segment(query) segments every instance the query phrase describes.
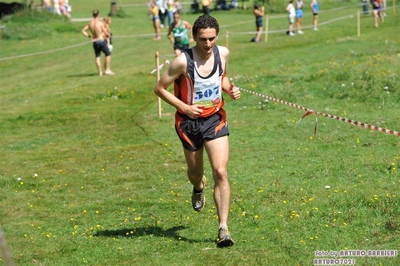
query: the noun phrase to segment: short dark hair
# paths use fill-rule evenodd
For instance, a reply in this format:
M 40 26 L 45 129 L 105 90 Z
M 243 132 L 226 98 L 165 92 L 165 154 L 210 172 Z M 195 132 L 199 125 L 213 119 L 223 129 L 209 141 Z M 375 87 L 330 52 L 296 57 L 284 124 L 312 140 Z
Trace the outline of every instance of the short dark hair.
M 94 16 L 92 17 L 97 17 L 99 14 L 99 10 L 93 10 L 92 15 Z
M 219 25 L 217 21 L 214 17 L 207 15 L 203 15 L 199 17 L 194 23 L 192 30 L 194 36 L 197 36 L 198 32 L 202 29 L 213 28 L 216 30 L 217 36 L 219 32 Z

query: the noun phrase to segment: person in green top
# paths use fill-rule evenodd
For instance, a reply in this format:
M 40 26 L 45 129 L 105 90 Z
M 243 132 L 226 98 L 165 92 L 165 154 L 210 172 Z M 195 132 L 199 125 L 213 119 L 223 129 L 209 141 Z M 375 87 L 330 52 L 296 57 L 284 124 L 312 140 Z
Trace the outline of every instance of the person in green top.
M 168 34 L 167 36 L 172 44 L 174 44 L 173 48 L 176 56 L 180 55 L 182 51 L 189 48 L 189 43 L 193 42 L 192 29 L 192 25 L 186 21 L 180 19 L 180 15 L 179 11 L 175 11 L 177 12 L 174 12 L 174 19 L 173 23 L 169 26 Z M 188 31 L 190 31 L 191 36 L 189 40 L 188 34 Z

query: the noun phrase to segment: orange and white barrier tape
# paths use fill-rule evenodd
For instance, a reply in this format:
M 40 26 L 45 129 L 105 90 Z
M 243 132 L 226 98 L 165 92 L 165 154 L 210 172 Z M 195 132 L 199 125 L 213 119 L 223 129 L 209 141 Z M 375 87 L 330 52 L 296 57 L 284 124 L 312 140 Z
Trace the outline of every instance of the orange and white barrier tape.
M 283 104 L 299 109 L 306 111 L 306 112 L 303 116 L 299 121 L 299 123 L 307 116 L 311 114 L 313 114 L 317 116 L 320 115 L 330 118 L 364 128 L 377 131 L 388 134 L 398 136 L 400 136 L 400 132 L 383 128 L 365 123 L 345 118 L 332 115 L 312 110 L 308 108 L 295 104 L 262 94 L 256 92 L 241 88 L 238 88 L 241 90 L 252 94 L 258 96 Z M 317 122 L 317 117 L 314 130 L 314 134 L 316 134 Z
M 171 63 L 169 62 L 171 61 L 167 60 L 166 61 L 158 66 L 159 67 L 154 69 L 147 75 L 149 76 L 156 72 L 158 68 L 159 71 L 160 70 L 166 65 Z

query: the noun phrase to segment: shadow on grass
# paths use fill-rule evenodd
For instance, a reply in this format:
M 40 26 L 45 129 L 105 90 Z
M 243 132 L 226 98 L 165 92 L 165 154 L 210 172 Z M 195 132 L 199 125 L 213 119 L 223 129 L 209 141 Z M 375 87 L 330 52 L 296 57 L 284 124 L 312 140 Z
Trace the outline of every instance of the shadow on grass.
M 67 75 L 67 77 L 72 78 L 87 77 L 95 76 L 99 76 L 98 73 L 89 73 L 85 74 L 81 74 L 71 75 Z
M 120 237 L 133 238 L 142 236 L 146 236 L 150 235 L 158 237 L 166 237 L 177 240 L 192 243 L 208 242 L 211 240 L 200 240 L 190 239 L 183 237 L 178 234 L 178 231 L 182 230 L 187 228 L 184 226 L 175 226 L 166 230 L 160 227 L 156 226 L 149 226 L 147 227 L 143 227 L 128 229 L 109 230 L 99 231 L 94 234 L 94 236 L 99 237 Z

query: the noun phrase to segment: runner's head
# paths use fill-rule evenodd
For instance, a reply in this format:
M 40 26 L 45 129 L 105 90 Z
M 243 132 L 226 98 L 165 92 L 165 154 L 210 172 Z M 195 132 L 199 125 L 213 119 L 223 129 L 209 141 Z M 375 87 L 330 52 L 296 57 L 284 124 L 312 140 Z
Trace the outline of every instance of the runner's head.
M 217 30 L 216 31 L 217 36 L 219 32 L 219 25 L 217 21 L 214 17 L 207 15 L 202 15 L 196 20 L 193 26 L 192 31 L 194 36 L 198 36 L 197 35 L 201 29 L 205 29 L 209 28 Z
M 178 23 L 180 19 L 180 12 L 179 11 L 175 11 L 173 14 L 173 18 L 175 23 Z

